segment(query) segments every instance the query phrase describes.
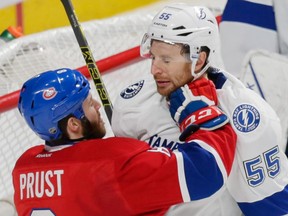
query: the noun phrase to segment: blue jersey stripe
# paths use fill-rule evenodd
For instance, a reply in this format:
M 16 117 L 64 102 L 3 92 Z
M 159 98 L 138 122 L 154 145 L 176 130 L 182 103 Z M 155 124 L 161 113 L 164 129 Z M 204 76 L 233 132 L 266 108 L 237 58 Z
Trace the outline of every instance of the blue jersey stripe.
M 273 30 L 277 29 L 275 20 L 275 16 L 274 11 L 272 6 L 269 6 L 250 2 L 241 0 L 234 0 L 232 1 L 228 1 L 222 16 L 222 21 L 232 21 L 245 23 Z
M 191 200 L 196 200 L 204 198 L 209 197 L 223 186 L 223 177 L 216 160 L 214 156 L 209 152 L 196 143 L 192 142 L 190 143 L 180 144 L 177 149 L 182 153 L 183 157 L 183 161 L 187 186 L 190 196 Z
M 271 196 L 259 201 L 251 203 L 238 203 L 242 211 L 245 215 L 246 216 L 253 216 L 257 215 L 261 216 L 262 215 L 277 216 L 284 215 L 288 214 L 288 186 L 286 186 L 283 190 L 272 195 Z

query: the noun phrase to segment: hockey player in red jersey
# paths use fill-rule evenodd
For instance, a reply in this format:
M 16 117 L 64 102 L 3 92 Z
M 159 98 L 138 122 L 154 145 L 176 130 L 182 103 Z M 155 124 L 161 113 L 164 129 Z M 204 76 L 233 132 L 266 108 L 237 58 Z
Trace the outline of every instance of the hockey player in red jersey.
M 119 215 L 123 216 L 136 215 L 163 215 L 174 204 L 204 199 L 221 190 L 230 172 L 234 156 L 236 141 L 236 136 L 227 120 L 226 115 L 216 106 L 217 98 L 213 83 L 206 80 L 201 80 L 197 83 L 179 89 L 172 94 L 170 99 L 171 115 L 180 126 L 186 141 L 175 153 L 163 147 L 152 148 L 145 142 L 129 138 L 112 137 L 103 139 L 106 131 L 104 123 L 99 112 L 100 104 L 92 97 L 88 80 L 79 72 L 71 69 L 64 68 L 54 71 L 44 72 L 30 79 L 23 84 L 18 105 L 19 110 L 29 127 L 41 138 L 45 141 L 44 145 L 34 146 L 27 150 L 17 161 L 13 170 L 14 200 L 19 216 L 36 215 L 86 216 L 91 215 Z M 201 119 L 206 112 L 205 120 Z M 197 121 L 190 122 L 191 118 Z
M 216 20 L 212 13 L 207 7 L 197 6 L 192 6 L 188 4 L 171 4 L 160 10 L 153 19 L 141 43 L 141 56 L 151 59 L 151 72 L 153 81 L 145 78 L 122 91 L 114 104 L 114 111 L 112 119 L 112 126 L 115 134 L 132 137 L 147 141 L 152 146 L 170 146 L 174 149 L 180 146 L 176 126 L 169 117 L 169 112 L 177 113 L 167 106 L 166 98 L 179 87 L 206 79 L 210 80 L 215 84 L 219 107 L 228 117 L 233 128 L 237 135 L 236 151 L 231 173 L 225 185 L 227 190 L 220 194 L 214 194 L 202 201 L 208 205 L 202 205 L 202 209 L 193 215 L 205 216 L 224 215 L 239 215 L 235 206 L 231 206 L 230 203 L 236 202 L 246 216 L 265 215 L 278 216 L 288 214 L 288 160 L 282 149 L 282 132 L 280 120 L 274 110 L 257 94 L 243 85 L 237 78 L 223 70 L 216 68 L 215 55 L 219 54 L 219 34 Z M 179 212 L 181 216 L 189 216 L 195 209 L 199 209 L 198 203 L 193 200 L 189 203 L 177 206 L 174 210 Z M 187 118 L 180 126 L 188 122 L 198 121 L 194 118 Z M 124 119 L 125 125 L 117 120 Z M 186 96 L 185 103 L 190 103 Z M 133 92 L 127 91 L 132 89 L 138 90 Z M 206 113 L 202 112 L 204 120 Z M 141 123 L 136 126 L 138 119 Z M 194 95 L 192 100 L 198 98 Z M 229 214 L 226 210 L 234 212 Z M 179 119 L 183 119 L 180 113 Z

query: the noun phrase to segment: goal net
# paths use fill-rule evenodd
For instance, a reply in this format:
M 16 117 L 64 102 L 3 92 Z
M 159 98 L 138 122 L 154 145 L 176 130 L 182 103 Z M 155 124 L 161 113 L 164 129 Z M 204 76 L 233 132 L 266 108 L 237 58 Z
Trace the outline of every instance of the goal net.
M 22 37 L 5 44 L 1 44 L 0 55 L 0 127 L 1 131 L 0 135 L 0 215 L 8 215 L 1 213 L 3 209 L 1 205 L 5 205 L 6 202 L 13 204 L 13 191 L 11 173 L 17 159 L 25 150 L 32 146 L 43 143 L 28 127 L 20 115 L 16 106 L 18 101 L 19 90 L 24 82 L 29 78 L 41 72 L 55 69 L 65 67 L 78 69 L 85 74 L 89 74 L 85 66 L 85 62 L 71 27 L 69 26 Z M 80 21 L 81 25 L 99 69 L 103 76 L 103 80 L 113 105 L 116 96 L 122 89 L 133 81 L 139 80 L 142 75 L 150 72 L 150 64 L 149 60 L 142 60 L 139 56 L 139 47 L 142 37 L 156 12 L 158 12 L 169 1 L 164 1 L 147 7 L 106 19 L 89 21 L 81 23 L 81 18 Z M 210 7 L 217 16 L 222 11 L 223 5 L 212 5 L 214 1 L 195 1 L 191 0 L 190 2 L 194 4 L 206 2 L 206 6 Z M 91 83 L 92 94 L 98 98 L 93 82 Z M 109 127 L 107 136 L 111 136 L 112 132 Z M 101 113 L 105 115 L 103 108 Z

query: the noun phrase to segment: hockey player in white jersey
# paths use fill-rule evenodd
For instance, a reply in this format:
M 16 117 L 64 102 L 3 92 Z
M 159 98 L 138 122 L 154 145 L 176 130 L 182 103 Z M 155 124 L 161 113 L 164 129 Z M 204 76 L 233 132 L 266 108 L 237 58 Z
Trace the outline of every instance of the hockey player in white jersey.
M 214 68 L 211 63 L 219 48 L 217 42 L 219 41 L 218 28 L 216 21 L 211 12 L 206 7 L 193 7 L 186 5 L 176 4 L 166 7 L 155 16 L 144 37 L 141 46 L 141 56 L 152 58 L 151 73 L 154 79 L 154 83 L 145 78 L 134 85 L 134 91 L 131 95 L 131 86 L 121 92 L 120 96 L 114 104 L 114 113 L 112 119 L 112 125 L 115 135 L 123 135 L 144 140 L 155 146 L 167 145 L 171 142 L 171 147 L 175 148 L 179 142 L 176 126 L 169 118 L 169 109 L 166 100 L 170 93 L 187 83 L 205 77 L 213 81 L 216 88 L 220 107 L 227 115 L 238 137 L 236 154 L 227 185 L 228 190 L 245 215 L 270 215 L 274 216 L 288 214 L 288 162 L 286 157 L 279 146 L 281 141 L 281 127 L 279 119 L 273 109 L 259 96 L 251 90 L 247 89 L 236 77 L 224 71 Z M 227 215 L 221 208 L 221 204 L 228 208 L 229 204 L 217 203 L 217 199 L 211 198 L 210 206 L 207 206 L 208 210 L 202 205 L 203 210 L 194 215 Z M 190 215 L 193 210 L 193 202 L 188 205 L 175 207 L 174 211 L 179 211 L 183 215 Z M 221 201 L 221 195 L 217 198 Z M 183 93 L 186 88 L 182 87 Z
M 175 151 L 181 142 L 179 139 L 179 128 L 170 116 L 169 109 L 167 105 L 166 97 L 157 92 L 157 86 L 152 75 L 148 74 L 137 82 L 133 83 L 121 92 L 114 105 L 112 120 L 112 127 L 115 135 L 133 137 L 148 142 L 153 147 L 165 146 Z M 194 216 L 216 216 L 236 216 L 241 215 L 241 212 L 235 201 L 228 192 L 225 185 L 220 191 L 206 199 L 199 200 L 186 204 L 178 205 L 171 209 L 168 215 L 173 215 L 190 216 L 192 211 Z M 189 19 L 191 19 L 188 14 Z
M 282 97 L 286 83 L 287 66 L 283 65 L 288 61 L 288 36 L 287 32 L 288 26 L 288 0 L 228 0 L 225 6 L 219 28 L 221 41 L 223 41 L 221 48 L 223 61 L 226 70 L 238 78 L 248 87 L 259 93 L 275 110 L 281 119 L 283 133 L 287 135 L 283 137 L 283 149 L 286 149 L 286 154 L 288 157 L 288 148 L 287 143 L 288 139 L 288 121 L 286 117 L 288 113 L 285 102 L 288 100 Z M 251 63 L 262 54 L 264 56 L 269 55 L 269 59 L 266 60 L 269 65 L 273 66 L 273 60 L 278 62 L 270 69 L 262 64 Z M 270 75 L 271 69 L 275 71 L 277 76 L 273 75 L 272 80 Z M 251 79 L 247 79 L 249 72 L 247 71 L 251 71 Z M 281 88 L 274 88 L 275 83 Z M 279 83 L 279 79 L 283 80 L 283 84 Z M 273 94 L 272 98 L 268 96 Z M 274 96 L 278 94 L 282 96 Z

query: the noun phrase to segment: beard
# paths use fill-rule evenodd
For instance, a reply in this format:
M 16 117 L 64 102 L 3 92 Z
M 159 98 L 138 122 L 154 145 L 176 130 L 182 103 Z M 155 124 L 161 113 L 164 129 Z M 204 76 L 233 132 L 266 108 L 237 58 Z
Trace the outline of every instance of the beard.
M 82 120 L 81 118 L 81 123 L 83 127 L 83 134 L 84 138 L 88 139 L 92 139 L 103 138 L 106 134 L 106 130 L 104 126 L 104 124 L 94 122 L 90 122 L 85 116 Z

